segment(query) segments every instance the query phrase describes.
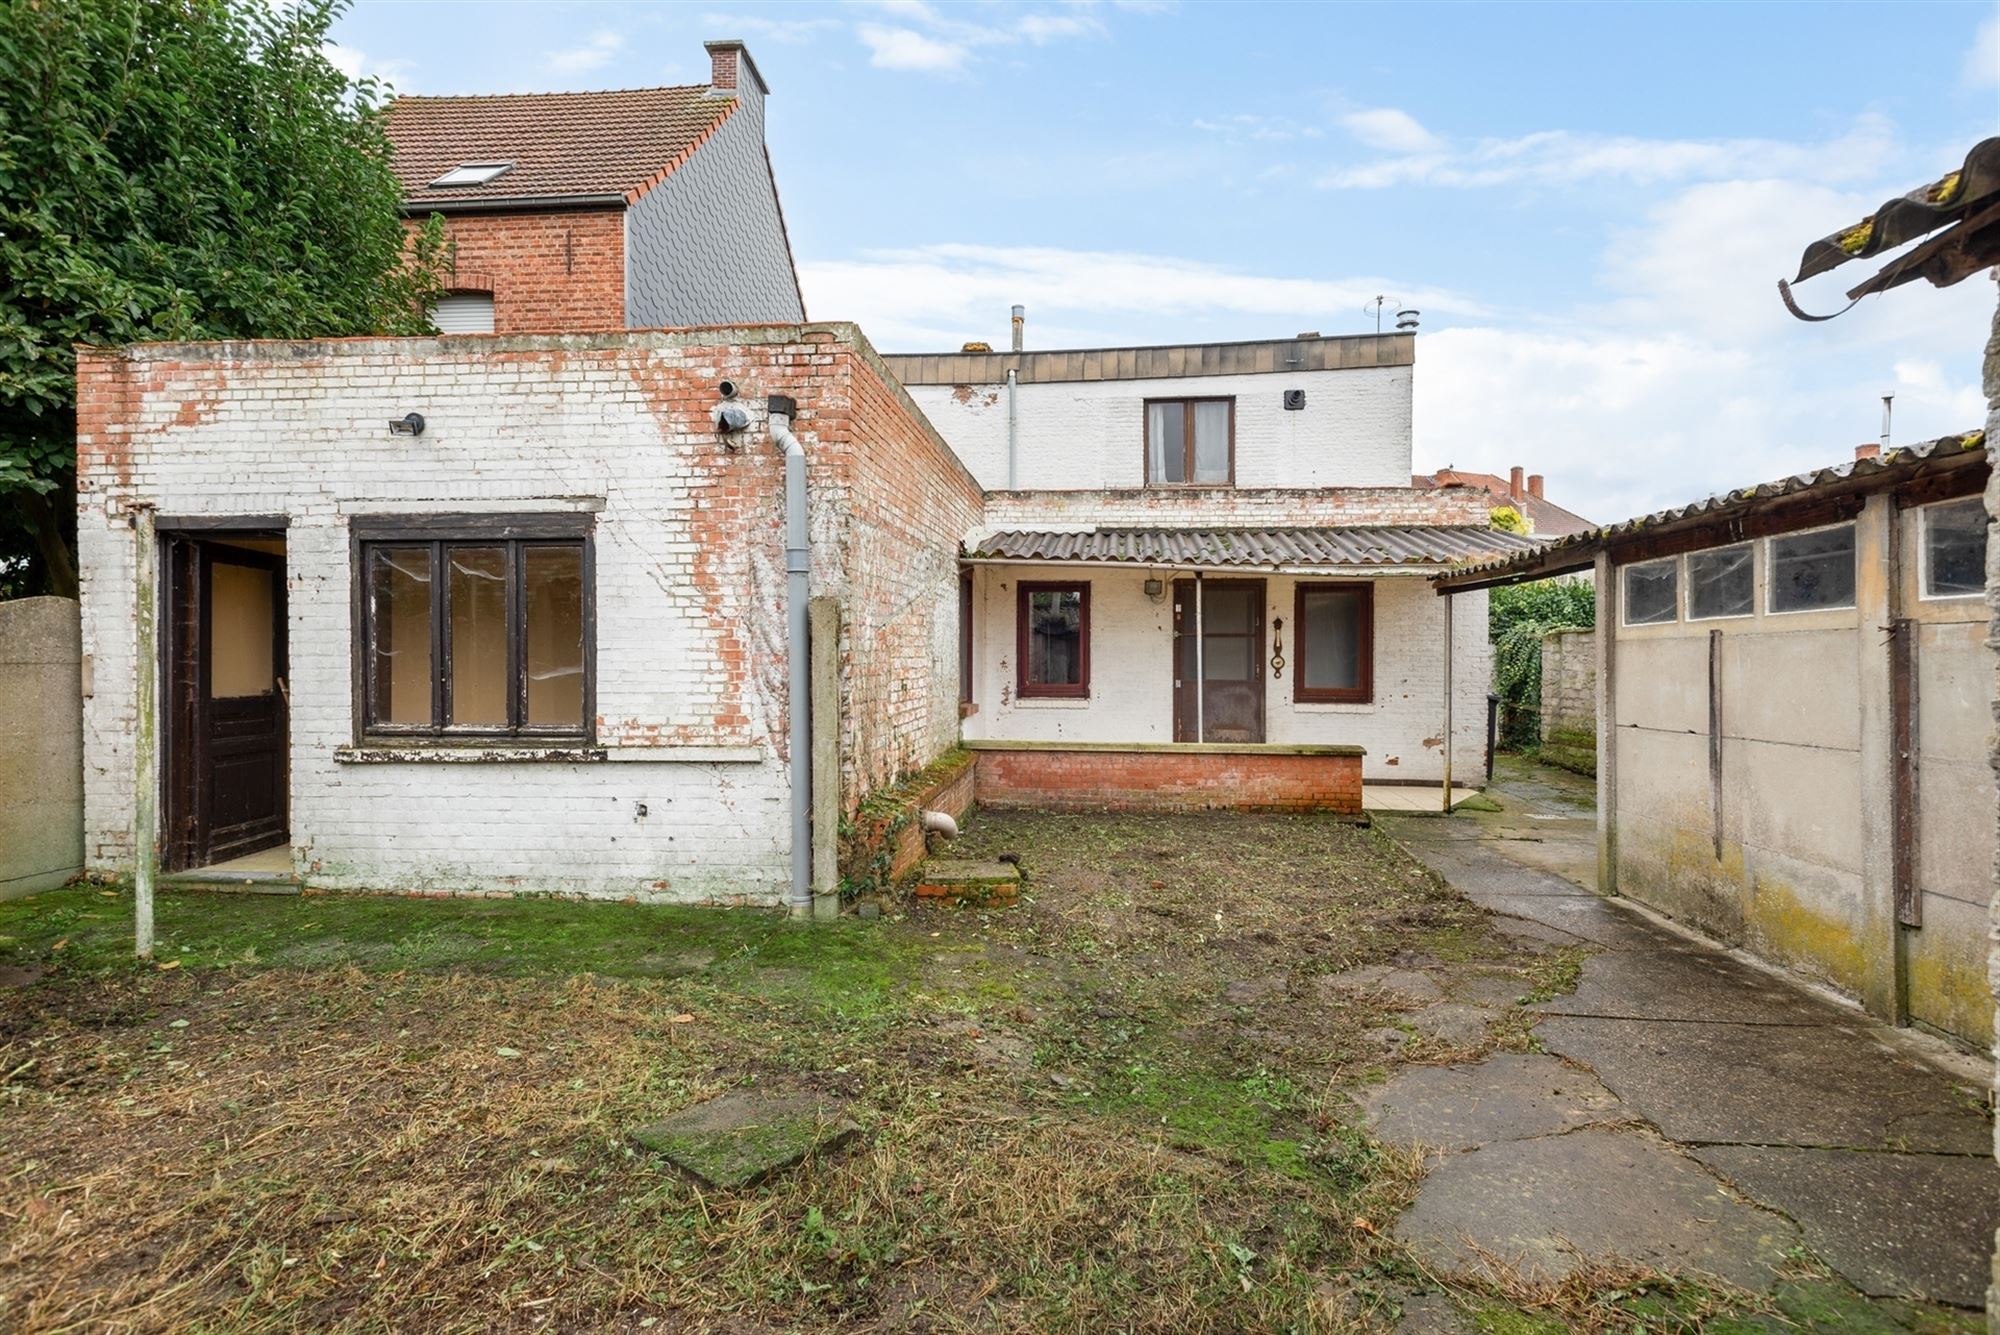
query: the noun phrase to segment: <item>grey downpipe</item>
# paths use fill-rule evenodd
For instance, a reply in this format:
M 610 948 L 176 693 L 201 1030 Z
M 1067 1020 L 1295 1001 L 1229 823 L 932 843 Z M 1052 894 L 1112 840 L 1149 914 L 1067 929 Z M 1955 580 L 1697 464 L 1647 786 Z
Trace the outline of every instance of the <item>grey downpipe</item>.
M 808 611 L 810 592 L 810 555 L 807 516 L 806 453 L 790 427 L 798 409 L 793 398 L 775 394 L 768 399 L 769 428 L 773 441 L 785 455 L 788 701 L 788 746 L 791 764 L 791 886 L 787 903 L 792 916 L 810 916 L 812 911 L 811 874 L 811 734 Z

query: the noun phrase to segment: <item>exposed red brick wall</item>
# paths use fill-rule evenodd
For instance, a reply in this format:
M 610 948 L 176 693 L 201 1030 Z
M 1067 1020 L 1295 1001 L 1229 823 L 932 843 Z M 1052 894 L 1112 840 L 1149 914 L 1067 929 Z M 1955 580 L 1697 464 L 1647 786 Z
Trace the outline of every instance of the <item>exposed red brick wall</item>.
M 625 326 L 624 219 L 622 208 L 588 211 L 447 215 L 446 234 L 455 245 L 455 264 L 462 289 L 493 292 L 496 333 L 545 333 L 617 329 Z
M 1362 755 L 1289 754 L 1270 752 L 1210 752 L 1083 750 L 1074 751 L 981 749 L 977 753 L 976 796 L 982 806 L 1073 810 L 1306 810 L 1358 814 L 1362 811 Z

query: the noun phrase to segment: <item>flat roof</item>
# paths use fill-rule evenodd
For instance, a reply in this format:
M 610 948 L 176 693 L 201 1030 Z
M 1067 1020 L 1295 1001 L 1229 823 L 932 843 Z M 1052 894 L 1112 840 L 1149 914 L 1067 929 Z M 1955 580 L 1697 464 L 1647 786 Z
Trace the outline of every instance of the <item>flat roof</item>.
M 1411 366 L 1414 362 L 1415 334 L 1391 333 L 1325 337 L 1316 335 L 1269 340 L 1103 348 L 981 352 L 884 354 L 884 362 L 908 385 L 1004 384 L 1010 370 L 1018 372 L 1018 383 L 1103 381 Z

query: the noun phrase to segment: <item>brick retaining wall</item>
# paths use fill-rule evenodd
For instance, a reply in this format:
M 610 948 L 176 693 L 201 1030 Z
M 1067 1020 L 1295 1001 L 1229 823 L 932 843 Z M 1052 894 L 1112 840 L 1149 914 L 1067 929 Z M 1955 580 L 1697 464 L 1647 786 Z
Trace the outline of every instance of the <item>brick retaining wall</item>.
M 1329 811 L 1357 815 L 1362 811 L 1362 747 L 1330 747 L 1153 745 L 1128 747 L 1049 744 L 1028 747 L 991 742 L 977 746 L 976 797 L 981 806 L 1069 810 L 1135 810 L 1184 811 L 1213 809 Z

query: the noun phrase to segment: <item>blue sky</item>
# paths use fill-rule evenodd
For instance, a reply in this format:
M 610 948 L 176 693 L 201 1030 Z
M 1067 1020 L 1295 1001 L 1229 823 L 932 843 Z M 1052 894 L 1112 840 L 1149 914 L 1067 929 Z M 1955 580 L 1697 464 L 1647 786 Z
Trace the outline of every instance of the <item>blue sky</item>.
M 1896 393 L 1896 437 L 1907 442 L 1983 423 L 1977 368 L 1996 300 L 1984 275 L 1941 293 L 1921 283 L 1869 301 L 1829 325 L 1794 322 L 1774 294 L 1805 244 L 1955 166 L 1973 141 L 2000 132 L 2000 8 L 1990 5 L 1335 6 L 1168 3 L 791 4 L 419 3 L 361 0 L 336 29 L 338 60 L 415 92 L 497 92 L 707 82 L 704 38 L 743 37 L 772 88 L 768 134 L 811 315 L 857 320 L 884 351 L 946 349 L 972 337 L 1003 341 L 1010 302 L 1027 305 L 1030 346 L 1073 346 L 1365 332 L 1374 295 L 1423 310 L 1416 374 L 1416 465 L 1545 472 L 1552 498 L 1604 521 L 1842 459 L 1878 432 L 1881 394 Z M 1846 268 L 1801 288 L 1808 309 L 1837 309 Z

